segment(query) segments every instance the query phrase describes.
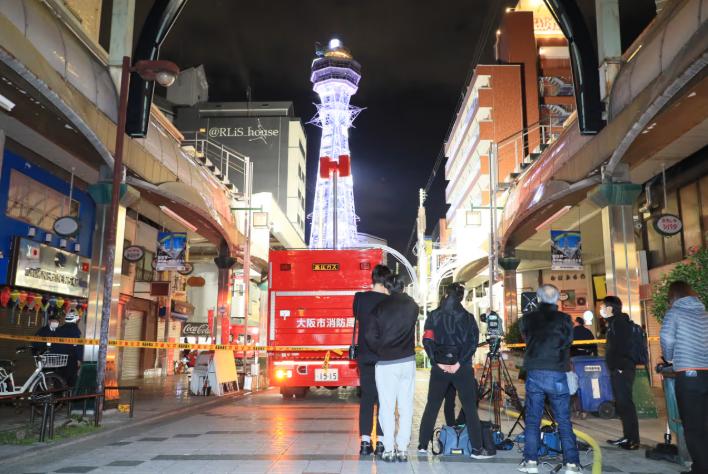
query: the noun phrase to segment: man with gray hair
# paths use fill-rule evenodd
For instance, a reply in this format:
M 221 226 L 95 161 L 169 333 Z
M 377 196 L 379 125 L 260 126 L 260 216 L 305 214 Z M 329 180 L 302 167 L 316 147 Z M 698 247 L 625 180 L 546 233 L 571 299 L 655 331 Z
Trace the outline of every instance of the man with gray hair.
M 538 473 L 538 455 L 540 443 L 540 427 L 543 414 L 545 399 L 548 398 L 558 427 L 565 466 L 563 472 L 567 474 L 582 472 L 576 438 L 573 432 L 570 417 L 570 396 L 566 373 L 570 367 L 570 351 L 573 335 L 573 326 L 569 315 L 558 310 L 559 289 L 552 285 L 543 285 L 537 289 L 538 309 L 523 316 L 519 323 L 520 331 L 526 342 L 526 348 L 523 367 L 527 370 L 525 404 L 525 435 L 524 458 L 518 470 L 527 473 Z

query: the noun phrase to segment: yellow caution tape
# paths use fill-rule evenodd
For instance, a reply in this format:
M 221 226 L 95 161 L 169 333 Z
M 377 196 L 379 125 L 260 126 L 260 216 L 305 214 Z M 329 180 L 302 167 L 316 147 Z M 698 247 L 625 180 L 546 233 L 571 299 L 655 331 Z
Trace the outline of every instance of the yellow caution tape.
M 608 343 L 606 339 L 596 339 L 592 340 L 588 340 L 574 341 L 573 340 L 572 345 L 581 345 L 604 344 Z M 526 347 L 526 343 L 504 343 L 503 346 L 505 348 L 521 348 Z M 648 341 L 654 341 L 658 342 L 660 338 L 657 336 L 646 337 Z
M 338 355 L 342 355 L 348 346 L 343 346 L 340 348 L 331 348 L 325 349 L 310 347 L 286 346 L 264 346 L 233 344 L 199 344 L 168 342 L 144 341 L 137 341 L 113 339 L 108 339 L 108 346 L 124 347 L 158 349 L 180 349 L 203 350 L 259 351 L 276 352 L 317 352 L 332 351 Z M 0 333 L 0 339 L 30 342 L 39 342 L 78 345 L 99 345 L 99 339 L 83 338 L 46 337 L 36 336 L 12 335 Z

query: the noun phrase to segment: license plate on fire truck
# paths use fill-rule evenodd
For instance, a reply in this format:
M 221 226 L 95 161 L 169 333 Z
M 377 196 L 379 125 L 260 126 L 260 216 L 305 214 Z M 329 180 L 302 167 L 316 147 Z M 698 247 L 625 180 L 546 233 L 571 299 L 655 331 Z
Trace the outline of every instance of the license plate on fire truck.
M 338 369 L 333 369 L 315 369 L 314 377 L 316 382 L 334 382 L 338 381 Z

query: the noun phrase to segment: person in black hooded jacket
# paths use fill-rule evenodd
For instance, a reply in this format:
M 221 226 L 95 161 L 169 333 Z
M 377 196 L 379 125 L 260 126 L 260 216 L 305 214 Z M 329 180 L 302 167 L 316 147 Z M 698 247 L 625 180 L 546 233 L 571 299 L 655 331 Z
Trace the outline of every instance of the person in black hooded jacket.
M 433 365 L 431 370 L 427 402 L 421 421 L 418 452 L 426 452 L 433 433 L 435 420 L 450 385 L 453 385 L 459 394 L 465 415 L 467 427 L 472 446 L 471 458 L 482 459 L 491 457 L 482 446 L 482 433 L 481 424 L 477 414 L 477 393 L 472 364 L 472 358 L 477 348 L 479 337 L 479 329 L 473 316 L 465 310 L 461 303 L 464 296 L 464 288 L 459 283 L 453 283 L 446 288 L 446 295 L 439 308 L 430 313 L 425 324 L 423 342 L 426 352 Z

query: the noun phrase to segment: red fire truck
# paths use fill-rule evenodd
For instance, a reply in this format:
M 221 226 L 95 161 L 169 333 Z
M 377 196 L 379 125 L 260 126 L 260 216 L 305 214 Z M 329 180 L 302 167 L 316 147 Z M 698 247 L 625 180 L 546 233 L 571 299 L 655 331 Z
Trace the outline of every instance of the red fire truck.
M 354 293 L 371 288 L 371 272 L 374 266 L 382 262 L 383 254 L 381 249 L 363 249 L 359 250 L 275 250 L 270 252 L 269 274 L 268 345 L 322 349 L 314 351 L 273 352 L 269 358 L 269 376 L 271 384 L 279 387 L 283 397 L 304 397 L 311 386 L 319 386 L 333 389 L 342 386 L 360 386 L 356 361 L 348 360 L 348 348 L 351 343 L 354 326 L 354 318 L 352 306 Z

